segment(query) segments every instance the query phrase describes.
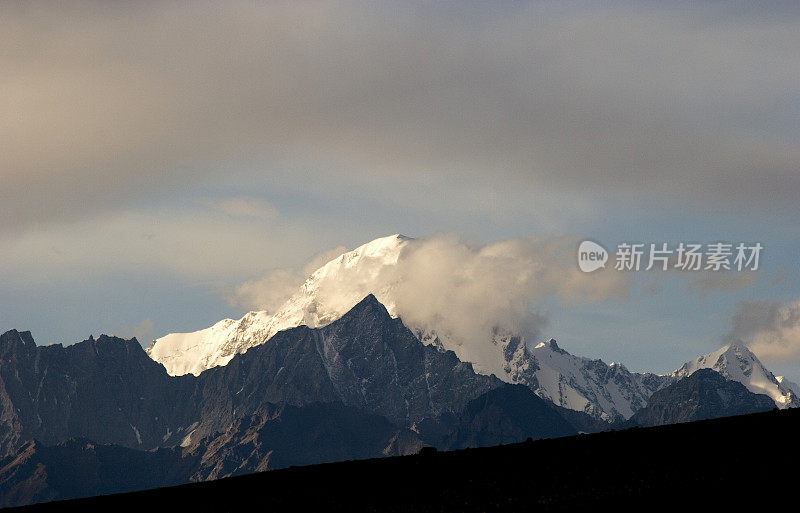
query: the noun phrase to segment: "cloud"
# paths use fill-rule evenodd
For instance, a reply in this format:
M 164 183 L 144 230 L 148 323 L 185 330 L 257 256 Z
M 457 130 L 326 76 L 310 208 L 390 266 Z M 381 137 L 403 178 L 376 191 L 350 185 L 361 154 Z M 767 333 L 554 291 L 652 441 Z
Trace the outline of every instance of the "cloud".
M 277 209 L 270 203 L 264 200 L 257 198 L 240 196 L 242 197 L 231 197 L 219 199 L 207 199 L 206 202 L 210 207 L 232 217 L 250 217 L 266 219 L 271 219 L 277 217 L 278 213 Z
M 450 334 L 465 345 L 468 352 L 489 351 L 495 350 L 487 343 L 496 327 L 524 334 L 530 342 L 536 340 L 545 326 L 546 316 L 539 310 L 551 299 L 559 299 L 562 303 L 575 304 L 623 298 L 627 292 L 626 276 L 611 270 L 603 270 L 590 274 L 580 272 L 575 261 L 576 240 L 568 238 L 542 240 L 526 239 L 512 239 L 478 247 L 468 246 L 449 236 L 440 236 L 410 244 L 399 261 L 393 277 L 395 281 L 391 292 L 398 314 L 411 325 Z M 468 361 L 492 361 L 472 356 Z
M 121 325 L 114 329 L 113 334 L 119 337 L 129 339 L 135 337 L 142 346 L 148 346 L 154 339 L 153 335 L 154 331 L 154 324 L 152 320 L 147 317 L 134 326 Z
M 647 270 L 650 264 L 649 258 L 651 254 L 649 244 L 645 244 L 639 267 L 641 278 L 651 280 L 643 283 L 642 290 L 649 295 L 656 295 L 661 293 L 665 290 L 664 286 L 666 278 L 679 278 L 685 281 L 687 290 L 696 293 L 704 300 L 711 292 L 726 292 L 755 285 L 758 278 L 761 274 L 761 270 L 753 271 L 748 268 L 738 271 L 732 262 L 735 255 L 728 259 L 732 269 L 713 271 L 715 270 L 705 269 L 706 261 L 701 261 L 701 269 L 696 270 L 689 268 L 684 269 L 679 261 L 679 256 L 674 246 L 668 246 L 668 250 L 672 252 L 668 257 L 666 270 L 662 266 L 662 261 L 654 260 L 652 269 Z M 617 253 L 611 255 L 612 262 L 607 265 L 614 267 L 616 263 Z M 656 243 L 650 243 L 655 245 L 656 251 L 661 245 Z
M 578 9 L 537 3 L 486 8 L 419 3 L 318 2 L 110 4 L 99 10 L 90 2 L 40 8 L 28 2 L 6 7 L 0 25 L 0 68 L 0 142 L 0 231 L 17 231 L 70 218 L 89 218 L 229 177 L 232 167 L 245 176 L 242 185 L 277 188 L 302 184 L 317 193 L 375 193 L 378 201 L 419 202 L 446 201 L 455 208 L 497 208 L 468 201 L 490 187 L 498 197 L 521 191 L 531 196 L 590 190 L 600 200 L 632 197 L 697 205 L 723 204 L 729 207 L 792 205 L 800 184 L 796 102 L 800 72 L 794 49 L 800 46 L 797 11 L 765 5 L 763 9 L 726 9 L 724 4 L 672 7 L 649 3 Z
M 691 274 L 691 278 L 688 283 L 688 288 L 699 293 L 702 297 L 706 297 L 708 293 L 716 291 L 725 291 L 739 288 L 752 286 L 756 283 L 757 273 L 750 271 L 739 272 L 735 271 L 720 271 L 716 272 L 708 271 L 685 271 L 686 276 Z
M 743 340 L 760 359 L 773 363 L 800 362 L 800 299 L 786 303 L 770 302 L 744 302 L 740 304 L 738 310 L 733 318 L 733 328 L 728 336 L 730 340 Z
M 232 289 L 225 291 L 226 300 L 231 304 L 253 310 L 261 310 L 273 313 L 291 297 L 300 287 L 310 274 L 330 260 L 347 251 L 343 245 L 320 253 L 307 262 L 302 268 L 274 269 L 269 271 L 259 278 L 245 281 Z
M 144 273 L 154 275 L 164 274 L 194 283 L 218 286 L 242 279 L 266 268 L 287 265 L 315 252 L 320 237 L 301 222 L 285 220 L 278 224 L 265 217 L 234 217 L 209 208 L 181 210 L 116 211 L 97 219 L 72 220 L 38 226 L 20 234 L 0 235 L 0 245 L 4 248 L 0 260 L 0 265 L 9 279 L 30 285 L 42 282 L 68 281 L 77 276 L 87 280 L 101 280 L 104 273 Z
M 453 236 L 441 235 L 429 238 L 410 240 L 403 245 L 395 264 L 380 255 L 363 259 L 357 267 L 340 266 L 335 275 L 328 274 L 318 285 L 316 310 L 309 315 L 324 315 L 327 309 L 343 312 L 371 292 L 412 329 L 432 330 L 452 341 L 450 348 L 467 361 L 498 362 L 493 368 L 490 363 L 487 370 L 496 372 L 502 368 L 502 354 L 490 342 L 496 329 L 508 330 L 525 336 L 529 342 L 538 339 L 547 322 L 547 316 L 543 309 L 554 301 L 564 304 L 577 304 L 625 298 L 627 293 L 628 275 L 609 269 L 587 274 L 580 271 L 575 260 L 577 238 L 533 239 L 511 239 L 483 246 L 469 246 Z M 268 307 L 271 312 L 300 285 L 300 272 L 279 270 L 269 273 L 261 279 L 245 282 L 234 290 L 236 300 L 252 308 Z M 308 274 L 326 258 L 342 251 L 338 248 L 304 268 Z

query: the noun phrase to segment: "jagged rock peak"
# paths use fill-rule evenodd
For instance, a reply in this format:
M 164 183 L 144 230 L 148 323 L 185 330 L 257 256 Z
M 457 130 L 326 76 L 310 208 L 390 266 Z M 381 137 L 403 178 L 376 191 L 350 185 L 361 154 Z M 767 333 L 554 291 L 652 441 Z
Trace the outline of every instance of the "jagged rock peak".
M 14 344 L 24 346 L 35 346 L 34 340 L 30 331 L 19 331 L 15 329 L 12 329 L 0 335 L 0 345 L 4 345 Z

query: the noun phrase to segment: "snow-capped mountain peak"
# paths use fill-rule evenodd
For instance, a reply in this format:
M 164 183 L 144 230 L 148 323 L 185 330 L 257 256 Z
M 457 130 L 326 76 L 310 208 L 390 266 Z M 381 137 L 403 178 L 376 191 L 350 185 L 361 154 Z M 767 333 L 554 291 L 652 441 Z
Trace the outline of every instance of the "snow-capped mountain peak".
M 700 369 L 707 368 L 717 371 L 727 379 L 740 382 L 752 393 L 768 395 L 779 408 L 794 407 L 800 406 L 800 399 L 797 392 L 797 385 L 787 380 L 776 378 L 759 360 L 756 356 L 747 346 L 740 342 L 734 342 L 708 354 L 702 355 L 678 368 L 672 375 L 679 379 L 690 375 Z
M 549 349 L 553 351 L 560 352 L 564 352 L 558 345 L 555 339 L 552 338 L 548 340 L 541 342 L 536 345 L 534 349 Z
M 158 339 L 148 350 L 150 357 L 164 365 L 171 375 L 198 374 L 211 367 L 227 364 L 235 355 L 266 341 L 279 331 L 301 325 L 320 327 L 329 324 L 343 315 L 371 292 L 384 305 L 391 316 L 398 317 L 394 296 L 399 277 L 396 267 L 403 252 L 414 240 L 398 234 L 371 241 L 330 261 L 312 273 L 295 294 L 274 312 L 260 311 L 249 312 L 239 320 L 225 319 L 206 329 L 191 333 L 174 333 Z M 552 338 L 531 349 L 520 335 L 497 326 L 487 343 L 467 351 L 461 340 L 447 330 L 435 325 L 410 326 L 419 339 L 442 350 L 451 349 L 463 360 L 472 363 L 478 372 L 495 375 L 504 381 L 526 384 L 541 396 L 565 407 L 587 412 L 595 416 L 609 420 L 632 415 L 664 381 L 654 375 L 630 373 L 624 366 L 574 356 L 562 349 Z
M 673 373 L 662 375 L 630 372 L 623 364 L 572 355 L 550 339 L 534 345 L 519 334 L 497 325 L 485 343 L 466 344 L 445 325 L 436 324 L 434 315 L 428 322 L 413 325 L 413 316 L 408 316 L 409 327 L 422 342 L 442 350 L 453 350 L 461 360 L 472 363 L 476 371 L 483 374 L 494 374 L 503 381 L 525 384 L 542 397 L 564 407 L 588 413 L 595 417 L 608 420 L 627 419 L 646 404 L 653 392 L 702 368 L 713 369 L 729 379 L 741 382 L 752 392 L 767 394 L 781 407 L 800 406 L 800 386 L 773 376 L 743 344 L 733 344 L 688 362 Z M 248 312 L 239 320 L 225 319 L 208 328 L 192 333 L 174 333 L 158 339 L 147 351 L 151 358 L 163 364 L 171 375 L 198 374 L 208 368 L 226 364 L 236 355 L 265 342 L 280 331 L 302 325 L 314 328 L 328 325 L 342 316 L 369 294 L 373 294 L 393 318 L 400 316 L 394 299 L 402 296 L 403 273 L 399 264 L 404 255 L 415 255 L 409 248 L 414 239 L 396 234 L 376 239 L 333 259 L 313 272 L 291 297 L 275 312 L 259 311 Z
M 607 364 L 601 360 L 575 356 L 560 347 L 553 338 L 531 348 L 517 348 L 507 367 L 513 381 L 528 385 L 541 397 L 549 400 L 562 407 L 585 412 L 593 416 L 610 421 L 629 417 L 646 404 L 647 400 L 654 391 L 672 382 L 675 378 L 647 373 L 632 373 L 624 366 L 617 363 Z
M 374 293 L 394 317 L 395 307 L 388 293 L 392 285 L 391 280 L 383 279 L 381 274 L 396 264 L 402 251 L 412 239 L 398 233 L 371 241 L 330 261 L 312 273 L 295 294 L 291 297 L 274 313 L 263 311 L 251 311 L 238 320 L 225 319 L 206 329 L 189 333 L 173 333 L 157 339 L 147 350 L 151 358 L 163 364 L 170 375 L 198 374 L 204 370 L 215 366 L 227 364 L 235 355 L 264 342 L 281 330 L 303 325 L 314 328 L 326 325 L 341 317 L 369 293 Z

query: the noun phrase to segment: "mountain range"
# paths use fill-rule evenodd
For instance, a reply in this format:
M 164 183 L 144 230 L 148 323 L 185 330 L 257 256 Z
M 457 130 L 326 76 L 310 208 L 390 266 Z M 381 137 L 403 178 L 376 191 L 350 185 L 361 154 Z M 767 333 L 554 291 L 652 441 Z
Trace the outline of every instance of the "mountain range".
M 628 421 L 629 426 L 653 426 L 696 421 L 729 416 L 744 415 L 772 410 L 776 407 L 773 401 L 768 395 L 752 393 L 741 383 L 727 379 L 714 370 L 705 368 L 699 370 L 669 386 L 655 392 L 651 397 L 646 406 L 635 413 Z
M 0 505 L 5 506 L 174 485 L 318 463 L 414 454 L 431 448 L 453 450 L 620 429 L 681 423 L 799 406 L 797 385 L 772 374 L 745 345 L 737 342 L 692 360 L 668 375 L 630 372 L 624 365 L 572 355 L 552 339 L 536 344 L 501 326 L 486 343 L 501 361 L 470 361 L 459 356 L 460 344 L 442 331 L 405 324 L 392 299 L 394 287 L 385 268 L 396 264 L 413 240 L 398 235 L 377 240 L 341 256 L 317 270 L 277 313 L 251 312 L 238 321 L 226 320 L 198 333 L 167 335 L 144 350 L 138 341 L 102 335 L 70 345 L 37 346 L 29 332 L 12 330 L 0 335 Z M 386 305 L 369 291 L 374 288 L 387 300 Z M 343 292 L 333 285 L 348 282 Z
M 28 438 L 50 444 L 74 437 L 140 449 L 177 445 L 190 446 L 205 437 L 224 431 L 236 420 L 259 411 L 267 403 L 301 406 L 336 402 L 382 416 L 397 426 L 413 428 L 416 423 L 457 415 L 469 401 L 503 383 L 495 377 L 476 374 L 469 363 L 462 362 L 451 352 L 443 352 L 421 343 L 398 319 L 393 319 L 372 294 L 337 321 L 318 329 L 302 326 L 280 332 L 267 344 L 259 345 L 227 363 L 197 375 L 169 376 L 162 365 L 148 358 L 137 341 L 104 336 L 67 346 L 37 346 L 28 332 L 9 331 L 0 337 L 0 417 L 3 421 L 0 436 L 0 454 L 7 454 Z
M 210 327 L 193 333 L 173 333 L 155 340 L 146 351 L 156 361 L 163 364 L 170 375 L 198 374 L 206 369 L 226 364 L 236 355 L 264 342 L 280 331 L 302 325 L 313 328 L 326 325 L 341 317 L 368 294 L 375 294 L 387 308 L 392 316 L 396 317 L 395 307 L 389 296 L 392 283 L 379 283 L 378 276 L 382 269 L 396 265 L 401 253 L 412 239 L 399 234 L 377 239 L 330 261 L 314 272 L 287 301 L 272 314 L 265 311 L 251 311 L 238 320 L 224 319 Z
M 409 329 L 420 341 L 444 351 L 453 351 L 461 360 L 471 362 L 479 374 L 493 374 L 501 381 L 526 385 L 541 397 L 565 408 L 585 413 L 609 423 L 627 419 L 644 406 L 654 392 L 702 368 L 712 368 L 727 378 L 739 381 L 752 392 L 768 394 L 780 408 L 800 406 L 800 387 L 771 373 L 744 344 L 735 343 L 686 363 L 674 372 L 665 375 L 631 372 L 622 364 L 572 355 L 560 347 L 553 339 L 537 344 L 500 325 L 486 345 L 496 350 L 470 353 L 459 340 L 434 327 L 409 325 Z M 155 340 L 147 350 L 151 358 L 163 364 L 170 375 L 199 374 L 207 369 L 227 364 L 235 355 L 266 342 L 281 330 L 302 325 L 313 327 L 325 326 L 342 316 L 367 294 L 374 293 L 393 318 L 402 317 L 395 296 L 397 276 L 391 271 L 415 243 L 414 239 L 398 234 L 371 241 L 330 261 L 312 273 L 294 294 L 273 314 L 263 311 L 251 311 L 238 320 L 226 319 L 198 332 L 170 334 Z
M 28 332 L 8 331 L 0 337 L 0 503 L 10 505 L 200 481 L 306 464 L 411 454 L 429 446 L 448 450 L 564 436 L 621 427 L 545 399 L 531 385 L 507 383 L 492 375 L 480 374 L 450 351 L 423 342 L 398 318 L 393 318 L 375 296 L 369 294 L 341 317 L 319 328 L 301 326 L 278 332 L 267 344 L 260 344 L 198 375 L 173 376 L 145 353 L 138 341 L 102 336 L 67 346 L 37 346 Z M 651 403 L 631 417 L 642 425 L 665 424 L 766 409 L 775 405 L 771 397 L 756 394 L 711 369 L 672 379 L 651 395 Z M 575 359 L 552 342 L 540 346 L 530 361 L 537 362 L 551 353 L 571 361 Z M 607 366 L 610 382 L 625 385 L 623 367 Z
M 107 447 L 90 447 L 76 441 L 51 450 L 34 446 L 27 454 L 25 463 L 17 466 L 15 477 L 5 481 L 0 470 L 0 499 L 27 492 L 29 498 L 91 496 L 71 501 L 36 505 L 23 511 L 107 511 L 153 509 L 204 512 L 235 511 L 252 504 L 269 511 L 384 512 L 422 512 L 583 511 L 605 505 L 620 511 L 682 507 L 702 511 L 736 511 L 792 504 L 792 483 L 800 451 L 792 441 L 800 428 L 800 409 L 783 410 L 653 427 L 622 430 L 454 451 L 423 450 L 417 455 L 311 465 L 115 495 L 107 494 L 119 490 L 119 475 L 139 483 L 143 477 L 168 475 L 179 468 L 161 456 L 162 467 L 142 475 L 148 453 L 138 451 L 140 459 L 126 458 L 129 472 L 104 472 L 115 461 Z M 84 460 L 86 471 L 79 474 L 66 463 Z M 782 441 L 779 450 L 765 450 L 764 440 Z M 37 465 L 40 470 L 32 479 L 23 479 L 25 473 Z

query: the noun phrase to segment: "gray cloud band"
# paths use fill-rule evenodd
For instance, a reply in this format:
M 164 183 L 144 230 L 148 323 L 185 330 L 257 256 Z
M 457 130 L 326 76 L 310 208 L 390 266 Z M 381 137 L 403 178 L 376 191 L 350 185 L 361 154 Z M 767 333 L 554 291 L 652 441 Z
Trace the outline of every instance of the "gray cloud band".
M 192 5 L 190 14 L 180 7 L 163 5 L 53 8 L 7 7 L 0 23 L 1 83 L 0 233 L 136 204 L 156 193 L 169 194 L 210 177 L 224 177 L 231 161 L 256 161 L 250 182 L 280 186 L 301 179 L 310 186 L 360 188 L 376 178 L 395 184 L 407 202 L 419 201 L 415 184 L 424 178 L 434 191 L 458 181 L 462 189 L 449 189 L 454 209 L 490 176 L 499 189 L 531 192 L 581 191 L 699 205 L 709 202 L 766 206 L 793 202 L 800 187 L 800 157 L 795 109 L 800 77 L 798 15 L 793 11 L 777 15 L 769 9 L 727 13 L 722 7 L 658 8 L 652 4 L 581 11 L 533 4 L 485 11 L 380 2 L 371 4 L 293 2 L 269 4 Z M 302 178 L 285 170 L 294 167 L 306 169 Z M 265 158 L 290 164 L 269 168 Z M 434 169 L 438 179 L 425 178 Z

